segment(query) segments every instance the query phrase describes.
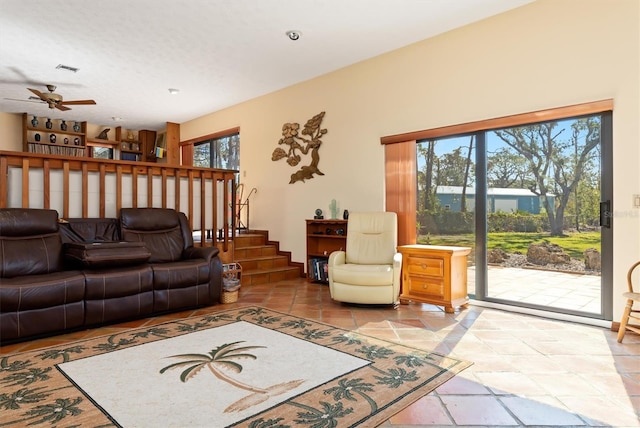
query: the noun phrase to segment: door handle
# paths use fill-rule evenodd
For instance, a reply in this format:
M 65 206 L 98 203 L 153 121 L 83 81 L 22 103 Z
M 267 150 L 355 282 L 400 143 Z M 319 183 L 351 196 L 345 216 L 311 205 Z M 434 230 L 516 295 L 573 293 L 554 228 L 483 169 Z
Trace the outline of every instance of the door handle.
M 600 201 L 600 215 L 599 222 L 601 227 L 611 228 L 611 216 L 612 218 L 611 209 L 611 204 L 609 200 L 605 201 Z

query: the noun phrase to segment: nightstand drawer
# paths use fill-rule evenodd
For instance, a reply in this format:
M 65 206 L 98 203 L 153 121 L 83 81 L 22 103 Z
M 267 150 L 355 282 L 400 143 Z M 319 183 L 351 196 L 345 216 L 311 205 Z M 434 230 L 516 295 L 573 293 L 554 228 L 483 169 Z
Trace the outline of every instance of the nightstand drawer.
M 413 257 L 409 256 L 406 261 L 407 273 L 410 275 L 423 275 L 439 277 L 444 277 L 444 260 L 439 258 Z
M 440 298 L 444 298 L 444 281 L 433 278 L 429 278 L 413 277 L 413 275 L 410 279 L 409 289 L 409 293 L 413 294 L 424 295 Z

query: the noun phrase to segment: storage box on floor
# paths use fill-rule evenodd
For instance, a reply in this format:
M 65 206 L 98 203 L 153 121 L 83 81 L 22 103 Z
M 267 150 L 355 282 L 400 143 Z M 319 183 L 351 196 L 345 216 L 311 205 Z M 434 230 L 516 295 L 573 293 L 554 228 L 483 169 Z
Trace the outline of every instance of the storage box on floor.
M 240 287 L 241 287 L 241 278 L 242 268 L 239 263 L 230 263 L 228 264 L 223 264 L 223 282 L 222 303 L 232 303 L 237 301 Z

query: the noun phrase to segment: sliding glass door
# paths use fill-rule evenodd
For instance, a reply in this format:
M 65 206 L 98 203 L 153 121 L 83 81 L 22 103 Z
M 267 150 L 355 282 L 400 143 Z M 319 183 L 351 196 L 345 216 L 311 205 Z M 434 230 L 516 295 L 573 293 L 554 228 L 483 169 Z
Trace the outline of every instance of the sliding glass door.
M 418 243 L 469 246 L 473 248 L 469 261 L 469 294 L 476 299 L 555 312 L 605 319 L 611 319 L 611 189 L 611 114 L 606 113 L 527 124 L 417 142 L 418 193 L 417 197 Z

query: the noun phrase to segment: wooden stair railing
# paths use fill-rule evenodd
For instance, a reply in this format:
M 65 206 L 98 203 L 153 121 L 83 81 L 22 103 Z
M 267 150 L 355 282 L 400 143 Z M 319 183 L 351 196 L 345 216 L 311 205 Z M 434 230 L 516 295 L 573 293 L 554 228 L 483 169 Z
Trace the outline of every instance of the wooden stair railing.
M 236 231 L 236 195 L 235 170 L 214 169 L 140 162 L 98 159 L 86 157 L 72 157 L 8 151 L 0 151 L 0 208 L 39 208 L 56 209 L 61 217 L 116 217 L 122 207 L 148 207 L 173 208 L 186 214 L 192 230 L 200 231 L 200 245 L 207 246 L 207 234 L 220 235 L 221 251 L 227 251 Z

